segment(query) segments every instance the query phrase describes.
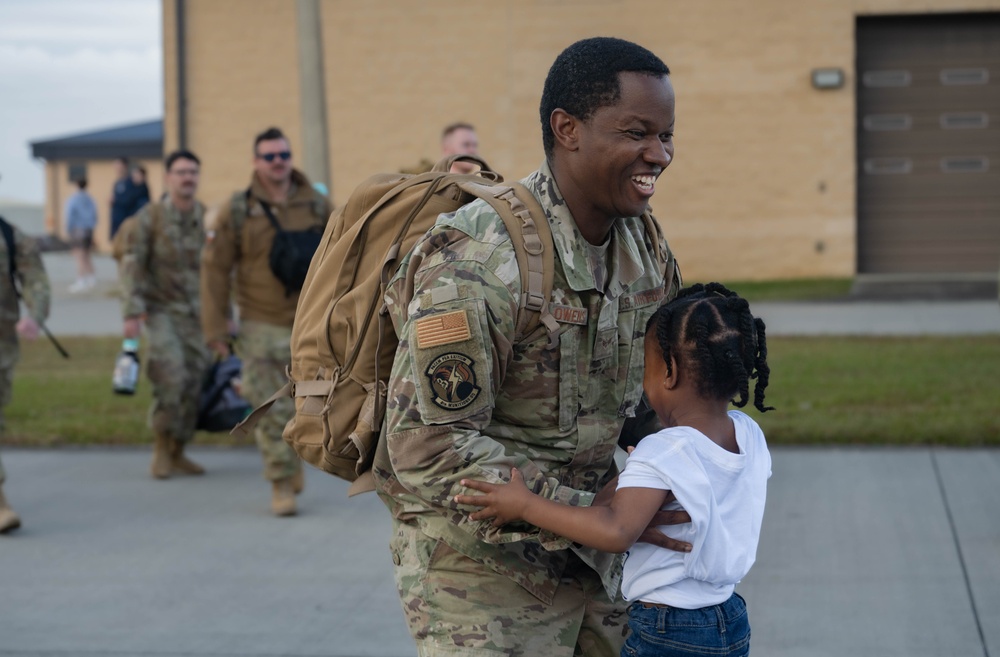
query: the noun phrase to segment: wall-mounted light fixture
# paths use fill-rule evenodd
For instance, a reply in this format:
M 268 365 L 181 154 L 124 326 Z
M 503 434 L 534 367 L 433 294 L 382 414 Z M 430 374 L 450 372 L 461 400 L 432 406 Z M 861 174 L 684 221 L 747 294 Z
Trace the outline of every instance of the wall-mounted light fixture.
M 813 87 L 817 89 L 835 89 L 840 88 L 844 85 L 845 77 L 843 69 L 839 68 L 818 68 L 811 71 L 811 79 Z

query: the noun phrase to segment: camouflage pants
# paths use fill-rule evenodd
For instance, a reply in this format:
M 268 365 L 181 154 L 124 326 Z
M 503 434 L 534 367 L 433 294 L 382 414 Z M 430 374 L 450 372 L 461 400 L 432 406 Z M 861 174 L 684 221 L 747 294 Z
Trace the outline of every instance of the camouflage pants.
M 158 312 L 148 314 L 146 332 L 149 341 L 147 375 L 152 384 L 154 400 L 149 412 L 149 424 L 153 431 L 181 442 L 188 442 L 194 437 L 199 398 L 208 365 L 208 354 L 197 318 Z
M 4 409 L 11 401 L 14 368 L 19 358 L 19 347 L 14 325 L 4 323 L 0 328 L 0 436 L 5 432 L 5 426 Z M 5 473 L 2 462 L 0 460 L 0 486 L 5 480 Z
M 452 549 L 445 543 L 428 537 L 413 525 L 394 520 L 394 535 L 389 544 L 395 566 L 395 578 L 409 630 L 416 641 L 419 657 L 495 657 L 502 655 L 513 657 L 617 657 L 624 642 L 627 620 L 624 603 L 608 601 L 599 577 L 574 556 L 567 567 L 552 605 L 546 605 L 512 581 Z
M 291 328 L 245 320 L 241 325 L 238 346 L 239 355 L 242 360 L 242 394 L 252 407 L 258 407 L 287 382 L 285 371 L 291 360 L 290 346 Z M 275 403 L 254 428 L 254 436 L 264 461 L 264 477 L 272 481 L 293 476 L 300 467 L 300 462 L 295 452 L 282 438 L 284 427 L 294 414 L 294 403 L 290 398 L 284 398 Z

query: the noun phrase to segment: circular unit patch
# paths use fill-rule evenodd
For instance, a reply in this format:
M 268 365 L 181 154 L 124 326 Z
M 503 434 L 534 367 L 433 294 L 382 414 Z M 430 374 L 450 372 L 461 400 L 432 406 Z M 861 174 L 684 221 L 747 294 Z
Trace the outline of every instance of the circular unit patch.
M 429 377 L 433 397 L 432 401 L 442 408 L 450 410 L 458 410 L 468 406 L 480 395 L 481 389 L 477 384 L 473 360 L 465 355 L 457 353 L 447 353 L 433 359 L 425 373 Z

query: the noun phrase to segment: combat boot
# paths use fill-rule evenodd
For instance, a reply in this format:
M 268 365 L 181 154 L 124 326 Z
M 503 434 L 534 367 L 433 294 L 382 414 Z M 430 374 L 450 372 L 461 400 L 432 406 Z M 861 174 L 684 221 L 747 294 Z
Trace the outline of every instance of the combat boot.
M 203 467 L 189 459 L 184 454 L 185 443 L 177 440 L 172 440 L 171 455 L 171 463 L 172 473 L 176 474 L 195 475 L 202 475 L 205 471 Z
M 3 493 L 2 488 L 0 488 L 0 533 L 6 533 L 20 527 L 21 521 L 18 515 L 11 509 L 6 500 Z
M 291 516 L 296 514 L 296 505 L 295 494 L 293 486 L 293 477 L 287 477 L 272 481 L 272 494 L 271 509 L 273 514 L 277 516 Z
M 167 436 L 155 432 L 154 437 L 153 456 L 150 468 L 151 476 L 158 479 L 166 479 L 170 477 L 172 469 L 171 449 L 172 449 L 171 441 Z
M 301 461 L 297 461 L 297 469 L 295 473 L 291 478 L 293 491 L 297 495 L 301 494 L 304 489 L 304 474 Z

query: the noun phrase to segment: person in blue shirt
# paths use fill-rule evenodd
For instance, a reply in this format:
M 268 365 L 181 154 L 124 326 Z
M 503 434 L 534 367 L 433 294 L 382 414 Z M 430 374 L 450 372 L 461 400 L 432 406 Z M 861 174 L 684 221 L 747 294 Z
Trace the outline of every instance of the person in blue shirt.
M 76 181 L 78 189 L 65 203 L 65 212 L 66 228 L 72 250 L 77 266 L 77 279 L 69 286 L 69 291 L 74 293 L 86 291 L 96 285 L 96 277 L 91 258 L 91 251 L 93 244 L 93 233 L 97 223 L 97 209 L 94 200 L 86 190 L 88 180 L 80 179 Z

